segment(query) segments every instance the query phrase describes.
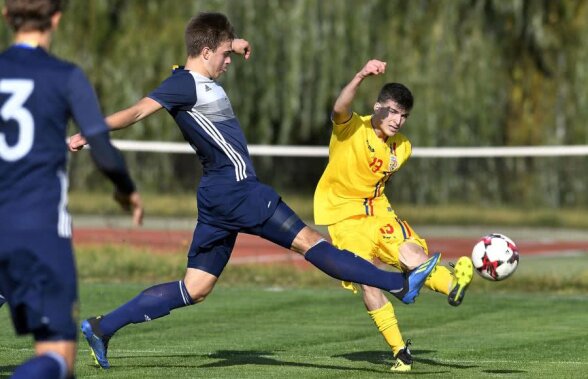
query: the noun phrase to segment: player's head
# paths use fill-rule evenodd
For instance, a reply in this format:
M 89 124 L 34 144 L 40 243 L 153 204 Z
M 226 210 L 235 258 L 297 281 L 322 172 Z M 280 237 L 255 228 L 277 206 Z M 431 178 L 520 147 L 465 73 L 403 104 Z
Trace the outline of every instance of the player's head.
M 380 130 L 383 135 L 390 137 L 397 133 L 404 124 L 413 106 L 414 99 L 410 90 L 402 84 L 398 83 L 388 83 L 381 89 L 374 107 L 373 125 Z
M 382 88 L 379 94 L 377 99 L 377 103 L 383 104 L 391 100 L 393 101 L 405 111 L 409 111 L 412 109 L 414 101 L 413 96 L 411 92 L 407 87 L 402 84 L 398 83 L 386 83 Z
M 230 56 L 232 50 L 231 45 L 235 35 L 234 29 L 227 17 L 220 13 L 202 12 L 190 20 L 185 31 L 185 41 L 188 58 L 200 58 L 211 78 L 216 78 L 226 71 L 231 61 Z
M 5 5 L 2 10 L 4 16 L 10 26 L 15 33 L 32 32 L 38 31 L 43 32 L 56 28 L 62 10 L 64 1 L 60 0 L 5 0 Z

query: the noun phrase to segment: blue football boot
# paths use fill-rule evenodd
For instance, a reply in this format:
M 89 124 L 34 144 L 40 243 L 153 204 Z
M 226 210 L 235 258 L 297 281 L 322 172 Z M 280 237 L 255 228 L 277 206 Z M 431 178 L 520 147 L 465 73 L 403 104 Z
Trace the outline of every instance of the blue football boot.
M 418 295 L 428 276 L 433 271 L 441 257 L 441 253 L 435 253 L 426 261 L 405 275 L 405 282 L 403 290 L 397 293 L 391 293 L 403 302 L 407 304 L 414 303 L 415 299 Z
M 96 364 L 97 365 L 104 369 L 108 369 L 110 365 L 107 358 L 107 354 L 109 338 L 103 336 L 99 336 L 98 328 L 99 318 L 93 317 L 82 321 L 81 326 L 81 330 L 89 345 L 91 354 Z

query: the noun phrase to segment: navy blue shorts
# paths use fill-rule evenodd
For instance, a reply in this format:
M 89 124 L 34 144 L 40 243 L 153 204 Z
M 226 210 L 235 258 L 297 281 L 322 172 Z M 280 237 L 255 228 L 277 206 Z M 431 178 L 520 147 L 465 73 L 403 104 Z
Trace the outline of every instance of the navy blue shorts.
M 199 187 L 197 196 L 198 214 L 198 222 L 216 226 L 228 230 L 239 231 L 243 229 L 258 226 L 273 215 L 278 204 L 280 197 L 273 188 L 260 182 L 253 177 L 231 185 L 221 184 L 203 186 Z
M 230 228 L 199 222 L 195 228 L 191 245 L 188 254 L 188 267 L 199 269 L 219 277 L 230 258 L 237 236 L 238 232 L 256 235 L 289 249 L 298 233 L 307 225 L 279 198 L 277 204 L 272 215 L 257 225 L 250 227 L 242 227 L 238 229 Z
M 27 334 L 32 333 L 36 341 L 77 340 L 77 322 L 78 304 L 77 279 L 71 241 L 69 238 L 60 238 L 56 232 L 45 231 L 19 232 L 0 233 L 0 291 L 6 298 L 10 308 L 14 326 L 18 334 Z

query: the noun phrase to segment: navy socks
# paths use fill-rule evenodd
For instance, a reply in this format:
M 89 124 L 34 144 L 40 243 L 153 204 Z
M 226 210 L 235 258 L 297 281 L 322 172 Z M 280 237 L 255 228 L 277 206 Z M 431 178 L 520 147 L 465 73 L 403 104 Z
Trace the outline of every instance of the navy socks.
M 392 293 L 403 291 L 405 279 L 401 273 L 394 273 L 379 269 L 369 262 L 346 250 L 339 250 L 326 241 L 321 241 L 306 252 L 305 259 L 328 275 L 340 280 L 363 284 L 379 288 Z M 131 323 L 140 323 L 168 315 L 174 309 L 190 305 L 192 301 L 182 280 L 158 285 L 146 289 L 130 301 L 111 312 L 100 318 L 100 330 L 105 337 L 110 337 L 121 328 Z
M 400 273 L 389 272 L 378 268 L 366 260 L 348 251 L 338 249 L 326 241 L 321 241 L 306 252 L 305 259 L 330 276 L 343 281 L 347 281 L 376 287 L 389 292 L 398 292 L 402 290 L 404 285 L 404 276 Z
M 113 335 L 119 329 L 131 323 L 140 323 L 162 317 L 169 314 L 171 310 L 186 306 L 191 305 L 192 301 L 187 291 L 183 281 L 176 281 L 174 282 L 159 284 L 144 290 L 134 298 L 108 314 L 100 318 L 100 328 L 103 335 L 109 337 Z
M 55 379 L 65 379 L 67 376 L 67 366 L 64 358 L 60 355 L 56 353 L 47 353 L 30 359 L 15 369 L 11 377 L 12 379 L 28 379 L 32 378 Z

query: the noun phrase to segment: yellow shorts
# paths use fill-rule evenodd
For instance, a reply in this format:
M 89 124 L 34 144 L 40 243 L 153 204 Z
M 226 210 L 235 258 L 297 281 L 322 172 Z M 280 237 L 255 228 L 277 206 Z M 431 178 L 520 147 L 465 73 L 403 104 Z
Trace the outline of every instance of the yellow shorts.
M 357 216 L 349 218 L 329 226 L 328 230 L 334 245 L 340 249 L 345 249 L 371 262 L 377 259 L 384 263 L 402 270 L 399 260 L 399 246 L 405 242 L 411 242 L 420 245 L 428 255 L 428 248 L 425 240 L 421 238 L 410 226 L 406 221 L 399 219 L 395 214 L 383 216 Z M 343 282 L 343 287 L 357 291 L 351 283 Z

